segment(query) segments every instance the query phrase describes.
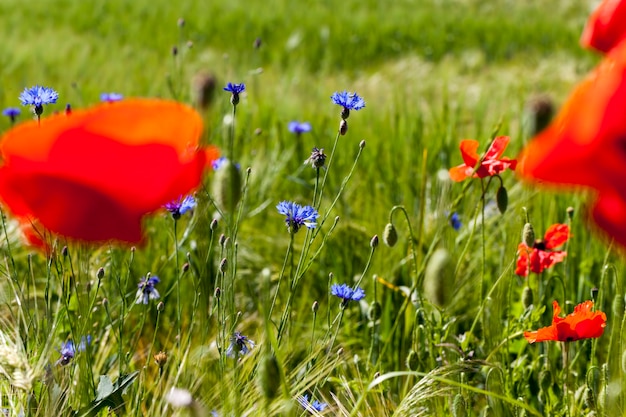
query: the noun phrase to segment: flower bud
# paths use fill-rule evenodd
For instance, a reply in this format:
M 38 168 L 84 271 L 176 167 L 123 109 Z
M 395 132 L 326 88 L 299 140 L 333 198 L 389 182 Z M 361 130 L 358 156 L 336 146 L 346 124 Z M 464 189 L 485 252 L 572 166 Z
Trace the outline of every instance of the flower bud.
M 183 264 L 182 268 L 182 272 L 184 273 L 188 272 L 189 268 L 190 268 L 190 264 L 187 262 Z
M 165 352 L 161 351 L 157 352 L 159 353 L 153 355 L 156 364 L 161 368 L 166 364 L 168 357 L 168 356 Z
M 497 191 L 496 197 L 497 207 L 501 214 L 503 214 L 506 212 L 508 205 L 508 194 L 506 189 L 504 186 L 500 186 Z
M 319 309 L 319 305 L 318 301 L 314 301 L 312 305 L 312 312 L 316 314 Z
M 227 271 L 228 267 L 228 262 L 227 258 L 223 258 L 220 263 L 219 268 L 220 272 L 223 274 Z
M 570 206 L 571 207 L 568 207 L 566 211 L 569 219 L 572 220 L 573 218 L 574 212 L 574 208 Z
M 213 180 L 213 195 L 216 203 L 220 210 L 227 211 L 233 211 L 241 199 L 241 173 L 237 165 L 228 160 L 226 160 L 220 168 L 215 173 Z
M 534 300 L 533 293 L 532 289 L 528 286 L 527 286 L 523 289 L 522 296 L 522 303 L 524 308 L 527 309 L 532 305 Z
M 392 247 L 397 243 L 398 239 L 397 231 L 395 227 L 392 223 L 388 223 L 385 227 L 384 231 L 383 232 L 383 241 L 387 246 Z
M 62 251 L 62 255 L 63 257 L 67 257 L 68 255 L 68 248 L 67 246 L 63 246 Z
M 346 120 L 344 119 L 342 119 L 340 123 L 339 132 L 341 136 L 346 135 L 346 134 L 348 130 L 348 124 Z
M 543 95 L 538 95 L 529 100 L 525 109 L 525 116 L 527 123 L 528 131 L 528 135 L 532 137 L 535 136 L 547 127 L 553 116 L 554 112 L 554 105 L 552 100 L 548 95 L 542 94 Z
M 535 234 L 534 229 L 531 223 L 526 223 L 523 228 L 522 235 L 522 242 L 526 244 L 527 247 L 531 248 L 534 246 L 535 242 Z
M 624 298 L 621 294 L 617 293 L 613 300 L 612 306 L 612 310 L 615 317 L 621 318 L 624 313 L 625 308 L 626 308 L 624 300 Z
M 257 384 L 264 396 L 270 400 L 275 398 L 280 384 L 280 372 L 278 362 L 274 355 L 268 353 L 263 358 L 259 366 Z
M 414 350 L 410 350 L 406 358 L 406 366 L 409 370 L 414 371 L 418 370 L 419 363 L 419 359 L 418 355 Z
M 362 149 L 364 149 L 366 145 L 366 141 L 365 140 L 361 140 L 359 144 L 359 148 Z
M 210 229 L 211 231 L 215 231 L 217 229 L 218 225 L 218 221 L 217 219 L 213 219 L 210 224 Z
M 162 301 L 157 304 L 157 311 L 159 311 L 159 312 L 164 310 L 164 304 Z
M 443 248 L 438 248 L 432 255 L 428 263 L 424 274 L 423 289 L 425 298 L 429 300 L 432 304 L 442 307 L 446 305 L 454 288 L 454 263 L 448 251 Z
M 213 74 L 206 72 L 200 72 L 194 76 L 191 82 L 191 94 L 193 102 L 198 109 L 205 110 L 209 108 L 214 98 L 217 85 L 217 78 Z
M 216 287 L 214 293 L 214 297 L 218 299 L 221 297 L 221 291 L 220 287 Z
M 103 267 L 100 267 L 97 271 L 96 275 L 99 280 L 103 278 L 105 274 L 105 271 Z
M 597 299 L 599 293 L 599 289 L 597 287 L 593 287 L 590 292 L 591 293 L 591 297 L 594 302 L 598 300 Z
M 374 235 L 370 241 L 370 247 L 372 248 L 376 248 L 378 246 L 379 242 L 379 240 L 378 235 Z

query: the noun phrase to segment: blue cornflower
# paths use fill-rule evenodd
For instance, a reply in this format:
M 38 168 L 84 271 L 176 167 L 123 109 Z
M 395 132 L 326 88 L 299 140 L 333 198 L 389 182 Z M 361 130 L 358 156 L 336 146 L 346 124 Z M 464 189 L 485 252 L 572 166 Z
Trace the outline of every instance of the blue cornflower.
M 87 345 L 91 343 L 91 336 L 89 335 L 81 338 L 81 341 L 77 347 L 72 340 L 67 341 L 66 343 L 62 343 L 59 352 L 61 354 L 61 358 L 57 361 L 57 365 L 61 365 L 63 366 L 69 364 L 75 356 L 77 352 L 85 351 Z
M 244 83 L 236 84 L 235 82 L 235 84 L 228 82 L 226 86 L 222 89 L 224 90 L 232 93 L 231 99 L 231 103 L 235 106 L 239 103 L 239 94 L 245 91 L 245 85 Z
M 305 122 L 291 121 L 288 125 L 288 130 L 292 133 L 299 135 L 310 132 L 312 129 L 311 125 L 309 122 Z
M 136 295 L 136 304 L 148 304 L 150 300 L 155 300 L 161 297 L 158 291 L 154 286 L 161 281 L 157 276 L 148 276 L 146 277 L 142 277 L 138 285 L 138 289 Z
M 246 336 L 242 335 L 240 332 L 236 331 L 230 339 L 230 344 L 225 353 L 226 356 L 234 358 L 238 356 L 242 356 L 248 353 L 255 346 L 255 342 L 251 340 Z
M 450 225 L 452 226 L 454 230 L 458 231 L 461 227 L 462 226 L 462 222 L 460 220 L 459 214 L 455 212 L 450 216 L 449 221 Z
M 2 114 L 10 119 L 11 123 L 14 123 L 16 119 L 21 113 L 20 108 L 10 107 L 5 109 L 2 112 Z
M 59 94 L 51 88 L 36 85 L 35 87 L 27 88 L 20 94 L 19 99 L 23 106 L 33 106 L 35 114 L 39 117 L 43 112 L 43 105 L 56 103 Z
M 223 156 L 218 158 L 212 162 L 212 167 L 214 171 L 221 169 L 221 168 L 229 162 L 228 158 Z M 236 162 L 235 166 L 239 171 L 240 169 L 240 164 Z
M 189 196 L 182 198 L 182 196 L 178 199 L 174 201 L 167 203 L 164 207 L 171 213 L 174 220 L 178 220 L 182 215 L 196 207 L 196 202 L 193 196 Z
M 100 96 L 100 100 L 103 102 L 114 102 L 119 101 L 123 99 L 123 95 L 118 93 L 112 92 L 110 93 L 102 93 Z
M 365 107 L 365 102 L 356 92 L 352 93 L 346 91 L 341 92 L 336 92 L 330 97 L 334 103 L 343 107 L 341 117 L 344 121 L 350 116 L 350 110 L 359 110 Z
M 314 229 L 317 225 L 316 221 L 318 217 L 318 213 L 312 206 L 301 206 L 295 202 L 281 201 L 276 207 L 279 213 L 285 215 L 286 217 L 285 221 L 289 231 L 294 234 L 298 231 L 301 226 L 305 226 L 310 229 Z
M 342 299 L 342 306 L 346 306 L 349 301 L 359 301 L 365 297 L 365 293 L 363 289 L 359 287 L 354 289 L 350 287 L 346 284 L 333 284 L 331 287 L 331 294 L 338 297 Z
M 322 412 L 328 405 L 327 403 L 323 403 L 316 400 L 309 402 L 308 395 L 305 395 L 297 397 L 298 403 L 306 410 L 310 412 L 313 411 Z

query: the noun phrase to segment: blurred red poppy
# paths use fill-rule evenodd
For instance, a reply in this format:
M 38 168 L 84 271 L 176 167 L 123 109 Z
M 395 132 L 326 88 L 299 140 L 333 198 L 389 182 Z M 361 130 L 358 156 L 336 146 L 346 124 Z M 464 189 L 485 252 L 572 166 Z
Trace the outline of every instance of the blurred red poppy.
M 529 272 L 540 273 L 558 263 L 563 261 L 566 255 L 566 251 L 557 251 L 553 250 L 564 244 L 569 239 L 569 227 L 564 224 L 554 224 L 547 229 L 543 240 L 537 240 L 533 247 L 529 247 L 523 242 L 518 245 L 518 257 L 516 270 L 516 274 L 520 276 L 527 276 Z
M 90 109 L 74 111 L 70 115 L 60 114 L 42 120 L 40 126 L 36 121 L 21 124 L 7 132 L 0 142 L 3 163 L 0 167 L 0 198 L 4 204 L 25 226 L 30 237 L 44 234 L 33 232 L 32 228 L 40 225 L 48 231 L 67 237 L 85 241 L 105 241 L 114 240 L 136 243 L 142 240 L 141 218 L 146 214 L 159 209 L 166 203 L 187 193 L 200 185 L 203 172 L 219 154 L 215 148 L 200 149 L 199 143 L 202 127 L 201 117 L 191 108 L 177 102 L 153 99 L 131 99 L 113 103 L 106 103 Z
M 564 342 L 590 338 L 598 338 L 602 335 L 606 326 L 606 316 L 604 312 L 596 311 L 592 311 L 594 305 L 593 301 L 586 301 L 576 306 L 574 312 L 563 318 L 559 317 L 561 309 L 557 301 L 553 301 L 553 320 L 551 326 L 545 327 L 535 331 L 530 331 L 524 332 L 524 337 L 531 343 L 546 341 L 560 341 Z
M 598 193 L 596 206 L 593 210 L 592 216 L 600 227 L 626 247 L 626 237 L 623 217 L 617 216 L 615 209 L 620 209 L 620 213 L 624 213 L 626 204 L 626 182 L 623 177 L 626 173 L 626 123 L 622 112 L 626 105 L 626 41 L 609 53 L 599 65 L 574 91 L 550 126 L 531 141 L 521 153 L 517 171 L 523 178 L 562 186 L 581 185 L 593 188 Z
M 517 161 L 502 156 L 510 140 L 509 136 L 499 136 L 494 139 L 481 161 L 481 158 L 477 152 L 479 145 L 478 141 L 469 139 L 461 141 L 460 148 L 464 164 L 454 167 L 449 170 L 450 178 L 455 181 L 461 181 L 471 176 L 478 178 L 483 178 L 499 174 L 508 168 L 515 170 Z M 476 167 L 480 160 L 480 166 Z
M 595 10 L 591 15 L 583 31 L 581 38 L 581 44 L 586 47 L 595 49 L 601 52 L 607 53 L 623 40 L 626 39 L 626 0 L 604 0 Z

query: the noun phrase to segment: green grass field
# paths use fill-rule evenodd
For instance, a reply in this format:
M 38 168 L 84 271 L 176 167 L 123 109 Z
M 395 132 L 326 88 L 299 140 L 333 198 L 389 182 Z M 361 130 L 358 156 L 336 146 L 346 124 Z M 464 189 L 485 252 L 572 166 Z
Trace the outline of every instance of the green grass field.
M 61 97 L 43 113 L 96 105 L 102 92 L 118 92 L 127 97 L 161 97 L 194 104 L 193 78 L 208 72 L 218 80 L 208 106 L 200 110 L 205 124 L 203 142 L 216 145 L 241 168 L 243 196 L 236 208 L 226 209 L 215 227 L 218 172 L 208 174 L 196 195 L 197 209 L 176 221 L 164 210 L 145 220 L 146 244 L 133 249 L 115 244 L 98 246 L 58 239 L 56 256 L 48 257 L 20 241 L 14 220 L 6 213 L 1 249 L 0 406 L 10 416 L 66 416 L 142 415 L 295 416 L 617 416 L 626 414 L 623 359 L 624 267 L 620 253 L 586 222 L 587 195 L 580 192 L 553 192 L 523 184 L 509 171 L 501 176 L 508 193 L 508 209 L 502 214 L 495 207 L 497 178 L 482 193 L 480 179 L 452 183 L 446 170 L 461 163 L 460 140 L 480 140 L 482 152 L 495 134 L 512 137 L 505 155 L 515 157 L 529 139 L 527 102 L 541 93 L 561 104 L 573 86 L 599 61 L 599 56 L 579 47 L 579 36 L 592 7 L 591 1 L 427 0 L 286 2 L 127 1 L 1 0 L 0 5 L 0 107 L 19 106 L 18 94 L 37 83 L 56 89 Z M 599 288 L 595 308 L 607 313 L 607 326 L 601 339 L 528 344 L 522 332 L 550 325 L 555 298 L 566 313 L 590 297 L 592 288 Z M 572 228 L 565 261 L 526 280 L 515 275 L 518 245 L 528 219 L 540 238 L 550 225 L 563 222 Z M 318 227 L 291 235 L 275 206 L 284 199 L 319 209 Z M 337 137 L 341 109 L 329 100 L 334 91 L 357 91 L 367 106 L 350 114 L 348 134 Z M 303 163 L 313 147 L 334 151 L 323 188 L 316 180 L 316 170 Z M 161 299 L 135 305 L 138 281 L 148 273 L 158 276 Z M 340 308 L 341 300 L 329 294 L 331 284 L 360 284 L 366 297 Z M 90 335 L 92 341 L 66 365 L 59 364 L 61 344 Z M 256 343 L 248 353 L 230 357 L 225 354 L 235 330 Z M 228 82 L 247 84 L 232 125 L 230 95 L 221 89 Z M 399 239 L 393 248 L 383 244 L 383 233 L 394 207 L 393 220 Z M 298 138 L 286 129 L 291 120 L 309 121 L 314 129 Z M 176 407 L 171 388 L 187 390 L 194 399 L 189 406 Z M 301 396 L 328 404 L 322 412 L 300 405 Z M 456 231 L 447 218 L 456 211 L 463 225 Z M 521 301 L 525 288 L 532 288 L 534 302 Z M 438 291 L 444 304 L 436 307 L 430 293 Z M 0 132 L 10 129 L 9 119 L 1 119 Z M 30 118 L 24 107 L 20 121 Z M 370 244 L 376 234 L 381 244 Z

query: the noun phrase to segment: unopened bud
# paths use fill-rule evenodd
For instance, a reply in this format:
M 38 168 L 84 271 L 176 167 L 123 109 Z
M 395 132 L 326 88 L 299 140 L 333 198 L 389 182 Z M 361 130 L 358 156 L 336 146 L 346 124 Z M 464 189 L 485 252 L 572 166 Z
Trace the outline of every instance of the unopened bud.
M 215 231 L 215 230 L 218 226 L 218 221 L 217 219 L 213 219 L 210 224 L 210 229 L 211 231 Z
M 365 145 L 366 145 L 366 141 L 365 140 L 361 140 L 359 144 L 360 149 L 364 149 Z
M 214 293 L 214 297 L 218 299 L 221 297 L 221 291 L 220 287 L 216 287 Z
M 157 304 L 157 311 L 159 311 L 159 312 L 164 310 L 164 304 L 162 301 Z
M 381 316 L 382 310 L 381 304 L 379 302 L 375 301 L 370 304 L 368 311 L 368 318 L 370 321 L 374 321 L 378 320 Z
M 525 243 L 528 248 L 532 248 L 534 246 L 535 240 L 535 234 L 534 229 L 531 223 L 526 223 L 523 228 L 522 235 L 522 242 Z
M 414 371 L 418 370 L 419 363 L 419 359 L 418 355 L 414 350 L 410 350 L 410 351 L 407 356 L 406 361 L 406 366 L 409 370 Z
M 212 73 L 206 72 L 200 72 L 192 78 L 191 85 L 191 93 L 194 104 L 200 109 L 205 110 L 209 108 L 214 98 L 217 85 L 217 78 Z
M 166 353 L 162 351 L 159 351 L 159 352 L 153 355 L 156 364 L 161 368 L 166 364 L 168 357 Z
M 275 398 L 280 386 L 280 372 L 278 362 L 274 355 L 267 353 L 261 361 L 258 371 L 258 376 L 257 383 L 265 398 L 270 399 Z
M 62 251 L 62 255 L 63 257 L 67 257 L 68 255 L 68 248 L 67 246 L 63 246 Z
M 376 248 L 378 246 L 379 242 L 379 240 L 378 235 L 374 235 L 370 241 L 370 247 L 372 248 Z
M 385 227 L 384 231 L 383 232 L 383 241 L 387 246 L 392 247 L 397 243 L 398 239 L 397 231 L 395 227 L 392 223 L 388 223 Z
M 339 132 L 342 136 L 346 134 L 348 130 L 348 124 L 346 120 L 344 119 L 342 119 L 340 123 Z
M 597 287 L 593 287 L 590 292 L 592 300 L 597 301 L 597 298 L 599 293 L 599 289 Z
M 228 262 L 227 258 L 223 258 L 221 262 L 220 261 L 219 269 L 222 274 L 223 274 L 227 271 L 228 267 Z
M 314 301 L 312 305 L 312 312 L 316 314 L 319 309 L 319 305 L 318 301 Z
M 452 409 L 452 416 L 455 417 L 467 417 L 467 406 L 466 402 L 464 398 L 461 394 L 457 394 L 454 398 L 453 400 Z
M 105 271 L 103 267 L 101 267 L 97 270 L 97 274 L 96 275 L 99 280 L 103 278 L 105 274 Z
M 424 296 L 432 303 L 438 306 L 442 307 L 446 305 L 449 299 L 454 286 L 454 264 L 448 251 L 443 248 L 438 248 L 432 255 L 426 267 L 423 284 L 424 286 Z
M 182 268 L 182 272 L 185 273 L 189 270 L 190 266 L 191 265 L 187 262 L 183 264 Z
M 223 234 L 221 234 L 218 240 L 219 245 L 222 247 L 224 246 L 224 243 L 226 239 L 226 236 Z
M 226 211 L 232 211 L 240 201 L 242 193 L 241 186 L 241 172 L 237 165 L 229 160 L 226 160 L 223 164 L 215 173 L 213 180 L 213 195 L 216 203 L 221 210 Z
M 533 293 L 532 289 L 528 286 L 527 286 L 523 289 L 522 296 L 522 303 L 524 308 L 527 309 L 533 304 L 534 300 Z
M 568 207 L 566 211 L 568 216 L 570 220 L 572 220 L 574 213 L 574 208 L 570 206 L 571 207 Z
M 625 307 L 624 297 L 620 294 L 619 293 L 614 297 L 612 305 L 612 309 L 614 316 L 621 318 L 624 313 Z
M 497 207 L 501 214 L 503 214 L 506 212 L 508 205 L 508 194 L 506 189 L 504 186 L 500 186 L 498 189 L 496 196 Z

